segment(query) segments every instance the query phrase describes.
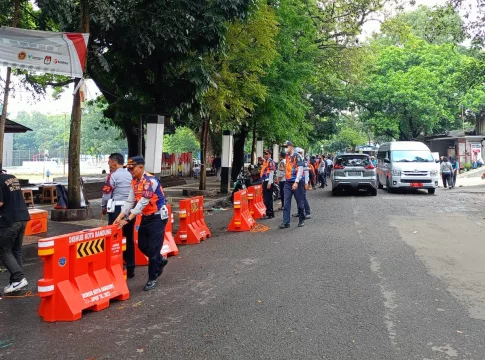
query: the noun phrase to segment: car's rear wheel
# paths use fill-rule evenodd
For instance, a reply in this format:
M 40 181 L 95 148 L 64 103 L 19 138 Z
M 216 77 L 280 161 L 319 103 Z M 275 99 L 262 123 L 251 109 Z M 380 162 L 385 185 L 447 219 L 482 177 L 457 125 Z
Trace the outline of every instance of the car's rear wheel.
M 338 190 L 337 189 L 333 189 L 332 191 L 332 195 L 334 196 L 338 196 L 339 194 Z
M 380 181 L 379 176 L 377 176 L 377 179 L 378 189 L 383 189 L 383 186 Z
M 373 188 L 371 189 L 370 190 L 370 195 L 373 196 L 377 196 L 378 191 L 376 190 L 378 189 Z
M 433 195 L 431 194 L 435 194 L 436 189 L 434 188 L 429 188 L 428 190 L 428 194 Z

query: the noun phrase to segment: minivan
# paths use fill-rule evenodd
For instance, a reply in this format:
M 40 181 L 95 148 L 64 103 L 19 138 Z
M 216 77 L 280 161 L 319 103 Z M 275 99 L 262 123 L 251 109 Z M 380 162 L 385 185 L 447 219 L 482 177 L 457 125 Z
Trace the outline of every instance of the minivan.
M 391 192 L 395 189 L 400 188 L 415 188 L 427 189 L 429 194 L 434 194 L 438 186 L 439 172 L 439 161 L 435 160 L 430 150 L 424 143 L 413 141 L 396 141 L 382 144 L 379 148 L 377 155 L 377 169 L 378 187 L 381 188 L 386 185 L 387 192 Z

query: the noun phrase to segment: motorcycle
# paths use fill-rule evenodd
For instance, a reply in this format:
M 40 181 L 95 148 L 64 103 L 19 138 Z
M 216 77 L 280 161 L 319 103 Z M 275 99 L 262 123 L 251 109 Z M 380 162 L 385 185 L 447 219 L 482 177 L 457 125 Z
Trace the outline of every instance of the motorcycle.
M 245 189 L 253 185 L 261 184 L 261 180 L 255 178 L 255 177 L 250 171 L 246 171 L 242 168 L 237 177 L 233 185 L 233 189 L 230 200 L 233 204 L 235 192 Z M 273 200 L 275 201 L 280 198 L 280 189 L 278 184 L 274 181 L 273 188 Z

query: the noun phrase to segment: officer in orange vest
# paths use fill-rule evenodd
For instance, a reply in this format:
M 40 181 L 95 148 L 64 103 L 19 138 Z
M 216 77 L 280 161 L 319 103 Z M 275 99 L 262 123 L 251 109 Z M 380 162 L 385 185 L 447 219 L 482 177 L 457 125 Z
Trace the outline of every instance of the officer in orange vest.
M 260 173 L 260 178 L 262 182 L 263 192 L 263 196 L 264 204 L 266 208 L 266 215 L 263 219 L 269 219 L 274 218 L 273 199 L 273 193 L 274 187 L 273 183 L 274 179 L 274 174 L 276 169 L 276 165 L 271 157 L 272 151 L 268 149 L 264 151 L 264 161 Z
M 163 243 L 165 228 L 168 217 L 168 210 L 165 204 L 165 199 L 162 187 L 158 179 L 152 175 L 145 172 L 145 161 L 143 156 L 136 156 L 129 159 L 126 167 L 133 177 L 130 194 L 115 222 L 121 227 L 127 224 L 141 213 L 142 217 L 138 233 L 138 246 L 141 252 L 149 258 L 148 272 L 149 278 L 144 288 L 145 292 L 156 287 L 158 277 L 162 274 L 164 266 L 168 263 L 168 259 L 161 257 L 161 251 Z
M 291 205 L 293 194 L 297 204 L 299 219 L 298 227 L 303 227 L 305 218 L 304 213 L 303 193 L 304 189 L 303 172 L 304 162 L 302 157 L 296 153 L 293 143 L 288 141 L 282 146 L 285 147 L 286 157 L 284 200 L 283 223 L 278 227 L 281 229 L 285 229 L 290 227 L 291 209 Z

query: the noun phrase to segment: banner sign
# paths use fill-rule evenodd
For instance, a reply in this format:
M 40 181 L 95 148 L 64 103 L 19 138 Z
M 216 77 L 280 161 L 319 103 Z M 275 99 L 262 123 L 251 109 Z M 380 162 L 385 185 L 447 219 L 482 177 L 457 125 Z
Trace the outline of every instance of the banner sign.
M 62 75 L 78 78 L 82 78 L 87 54 L 87 47 L 89 34 L 77 33 L 63 33 L 29 30 L 6 27 L 0 27 L 0 65 L 10 67 L 53 74 Z

